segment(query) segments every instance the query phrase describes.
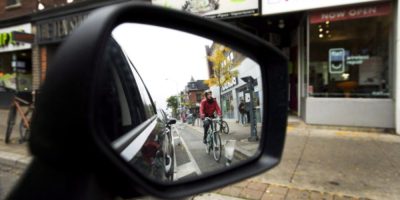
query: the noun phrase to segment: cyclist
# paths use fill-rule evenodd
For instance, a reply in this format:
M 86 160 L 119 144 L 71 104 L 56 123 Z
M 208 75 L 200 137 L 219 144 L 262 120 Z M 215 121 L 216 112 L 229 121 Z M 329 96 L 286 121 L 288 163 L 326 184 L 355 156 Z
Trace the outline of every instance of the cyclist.
M 204 120 L 205 117 L 214 118 L 215 118 L 214 112 L 215 113 L 216 112 L 219 118 L 220 117 L 222 116 L 221 110 L 215 98 L 212 97 L 212 93 L 210 90 L 206 90 L 204 93 L 204 97 L 201 102 L 199 112 L 200 110 L 200 116 L 203 121 L 204 133 L 203 139 L 203 143 L 206 144 L 207 133 L 209 126 L 211 122 L 207 120 Z

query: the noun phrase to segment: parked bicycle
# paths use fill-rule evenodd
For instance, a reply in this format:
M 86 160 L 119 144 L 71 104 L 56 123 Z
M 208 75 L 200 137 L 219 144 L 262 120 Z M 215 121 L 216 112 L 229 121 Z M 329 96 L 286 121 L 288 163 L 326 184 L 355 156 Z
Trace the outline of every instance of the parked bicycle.
M 27 101 L 15 95 L 12 101 L 8 116 L 7 128 L 6 130 L 5 139 L 5 143 L 10 144 L 12 131 L 17 117 L 17 112 L 21 117 L 21 119 L 19 125 L 19 130 L 20 136 L 19 143 L 22 143 L 28 141 L 30 132 L 30 123 L 32 115 L 34 108 L 34 100 L 35 92 L 32 92 L 32 102 Z M 28 107 L 24 109 L 23 106 L 24 106 Z
M 206 145 L 206 151 L 209 155 L 212 149 L 213 153 L 214 158 L 217 162 L 220 160 L 222 152 L 222 144 L 220 135 L 216 128 L 216 123 L 220 120 L 218 119 L 214 119 L 207 117 L 203 120 L 208 120 L 210 125 L 210 126 L 207 132 Z
M 219 120 L 217 120 L 216 123 L 218 128 L 217 129 L 218 131 L 222 133 L 229 134 L 229 127 L 227 122 L 221 119 Z

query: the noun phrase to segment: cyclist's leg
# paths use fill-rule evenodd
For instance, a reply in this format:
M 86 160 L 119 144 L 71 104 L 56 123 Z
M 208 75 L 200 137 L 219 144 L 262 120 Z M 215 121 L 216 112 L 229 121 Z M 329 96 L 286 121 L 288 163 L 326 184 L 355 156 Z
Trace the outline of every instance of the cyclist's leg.
M 207 134 L 209 127 L 209 121 L 208 120 L 204 120 L 203 122 L 204 132 L 203 139 L 203 143 L 206 144 Z

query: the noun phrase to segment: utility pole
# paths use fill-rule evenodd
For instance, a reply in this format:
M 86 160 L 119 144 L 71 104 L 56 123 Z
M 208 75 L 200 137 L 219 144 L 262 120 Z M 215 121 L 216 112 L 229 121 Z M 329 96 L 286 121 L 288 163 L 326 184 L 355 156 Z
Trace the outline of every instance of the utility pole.
M 250 124 L 251 122 L 250 130 L 251 128 L 250 136 L 247 141 L 254 142 L 259 140 L 259 138 L 257 135 L 257 125 L 255 113 L 256 111 L 254 104 L 254 87 L 256 84 L 256 80 L 250 76 L 240 78 L 247 83 L 247 89 L 245 92 L 245 101 L 247 106 L 247 110 L 251 111 L 250 112 Z

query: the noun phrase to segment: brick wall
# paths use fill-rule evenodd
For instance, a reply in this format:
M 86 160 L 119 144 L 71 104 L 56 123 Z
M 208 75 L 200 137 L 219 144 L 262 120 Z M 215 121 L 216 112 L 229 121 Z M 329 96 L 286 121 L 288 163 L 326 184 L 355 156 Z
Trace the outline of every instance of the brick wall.
M 7 7 L 6 2 L 8 1 L 6 0 L 1 0 L 0 3 L 0 20 L 12 18 L 25 15 L 31 14 L 35 9 L 37 5 L 37 2 L 33 0 L 20 0 L 20 6 L 14 7 Z
M 197 101 L 196 96 L 196 92 L 190 92 L 189 97 L 189 101 L 192 103 L 196 103 Z

